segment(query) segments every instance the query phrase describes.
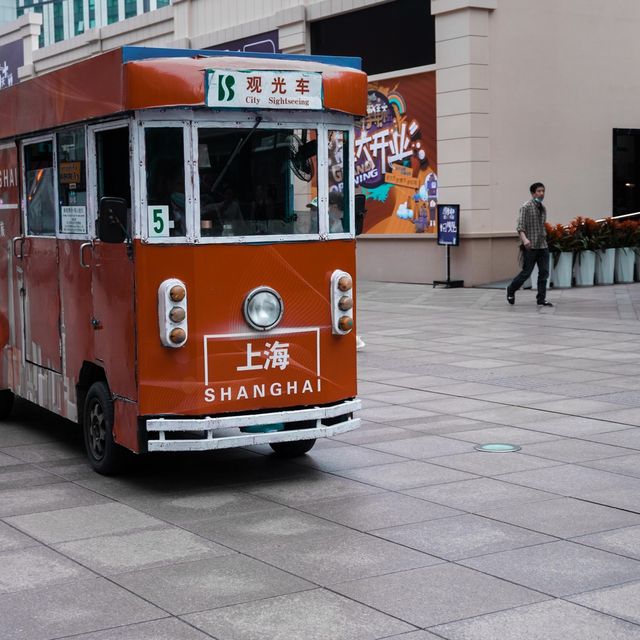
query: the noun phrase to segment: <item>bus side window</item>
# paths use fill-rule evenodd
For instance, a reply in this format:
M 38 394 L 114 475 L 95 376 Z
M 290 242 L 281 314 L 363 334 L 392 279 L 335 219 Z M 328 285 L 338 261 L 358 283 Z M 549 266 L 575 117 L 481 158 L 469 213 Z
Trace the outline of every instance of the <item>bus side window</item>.
M 131 225 L 131 202 L 129 136 L 128 126 L 96 132 L 97 174 L 97 198 L 98 204 L 103 197 L 116 198 L 122 198 L 126 203 L 128 212 L 127 221 L 127 233 L 130 238 L 132 234 Z
M 85 136 L 84 127 L 61 132 L 57 136 L 58 150 L 57 154 L 58 170 L 58 195 L 60 207 L 59 214 L 59 232 L 63 234 L 87 235 L 86 171 L 85 152 Z
M 53 175 L 53 142 L 49 140 L 24 146 L 27 229 L 28 235 L 46 236 L 55 234 L 55 218 L 56 212 Z

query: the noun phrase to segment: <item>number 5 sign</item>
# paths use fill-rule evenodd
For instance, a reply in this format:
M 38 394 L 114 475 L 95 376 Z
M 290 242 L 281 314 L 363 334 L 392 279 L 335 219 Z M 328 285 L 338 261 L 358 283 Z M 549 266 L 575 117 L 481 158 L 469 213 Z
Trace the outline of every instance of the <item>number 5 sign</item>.
M 169 237 L 169 207 L 165 205 L 154 205 L 152 206 L 148 206 L 148 235 L 150 238 Z

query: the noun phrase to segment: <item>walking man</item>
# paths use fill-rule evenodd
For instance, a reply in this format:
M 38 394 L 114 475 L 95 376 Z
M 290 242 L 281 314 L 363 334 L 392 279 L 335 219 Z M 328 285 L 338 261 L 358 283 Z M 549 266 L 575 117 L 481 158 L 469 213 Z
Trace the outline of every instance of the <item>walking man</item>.
M 545 195 L 545 188 L 542 183 L 536 182 L 530 186 L 531 199 L 523 204 L 519 212 L 516 229 L 522 242 L 523 267 L 521 271 L 513 280 L 507 288 L 507 300 L 512 306 L 515 302 L 515 293 L 530 276 L 536 263 L 538 267 L 537 294 L 537 302 L 538 306 L 553 307 L 552 303 L 546 300 L 546 285 L 549 272 L 549 253 L 544 225 L 546 221 L 546 210 L 542 203 Z

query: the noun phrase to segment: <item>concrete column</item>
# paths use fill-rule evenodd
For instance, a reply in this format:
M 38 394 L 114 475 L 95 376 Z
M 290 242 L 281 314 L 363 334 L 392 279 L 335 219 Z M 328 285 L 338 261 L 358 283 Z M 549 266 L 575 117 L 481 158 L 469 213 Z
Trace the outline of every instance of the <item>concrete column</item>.
M 190 24 L 191 0 L 173 0 L 172 4 L 174 13 L 174 38 L 172 46 L 179 48 L 190 48 L 191 44 Z
M 283 53 L 302 54 L 309 53 L 310 44 L 309 41 L 305 7 L 303 6 L 297 6 L 289 9 L 283 10 L 276 14 L 276 22 L 278 26 L 280 48 Z
M 436 19 L 436 72 L 439 202 L 461 204 L 461 229 L 463 233 L 486 233 L 492 231 L 490 212 L 491 200 L 490 128 L 489 123 L 490 99 L 489 88 L 489 33 L 490 13 L 497 8 L 497 0 L 432 0 L 431 10 Z
M 18 77 L 20 80 L 34 75 L 33 66 L 33 51 L 38 49 L 38 40 L 43 21 L 42 15 L 34 12 L 21 15 L 16 21 L 0 26 L 0 45 L 21 40 L 23 44 L 23 66 L 18 69 Z

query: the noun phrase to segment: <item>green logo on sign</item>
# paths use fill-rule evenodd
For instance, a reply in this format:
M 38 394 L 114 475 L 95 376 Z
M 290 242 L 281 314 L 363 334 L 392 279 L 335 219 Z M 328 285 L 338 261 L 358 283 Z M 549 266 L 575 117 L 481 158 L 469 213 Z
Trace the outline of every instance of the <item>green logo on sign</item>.
M 234 86 L 235 84 L 235 78 L 230 75 L 219 75 L 218 92 L 218 100 L 222 102 L 225 101 L 229 102 L 233 100 L 235 96 Z

